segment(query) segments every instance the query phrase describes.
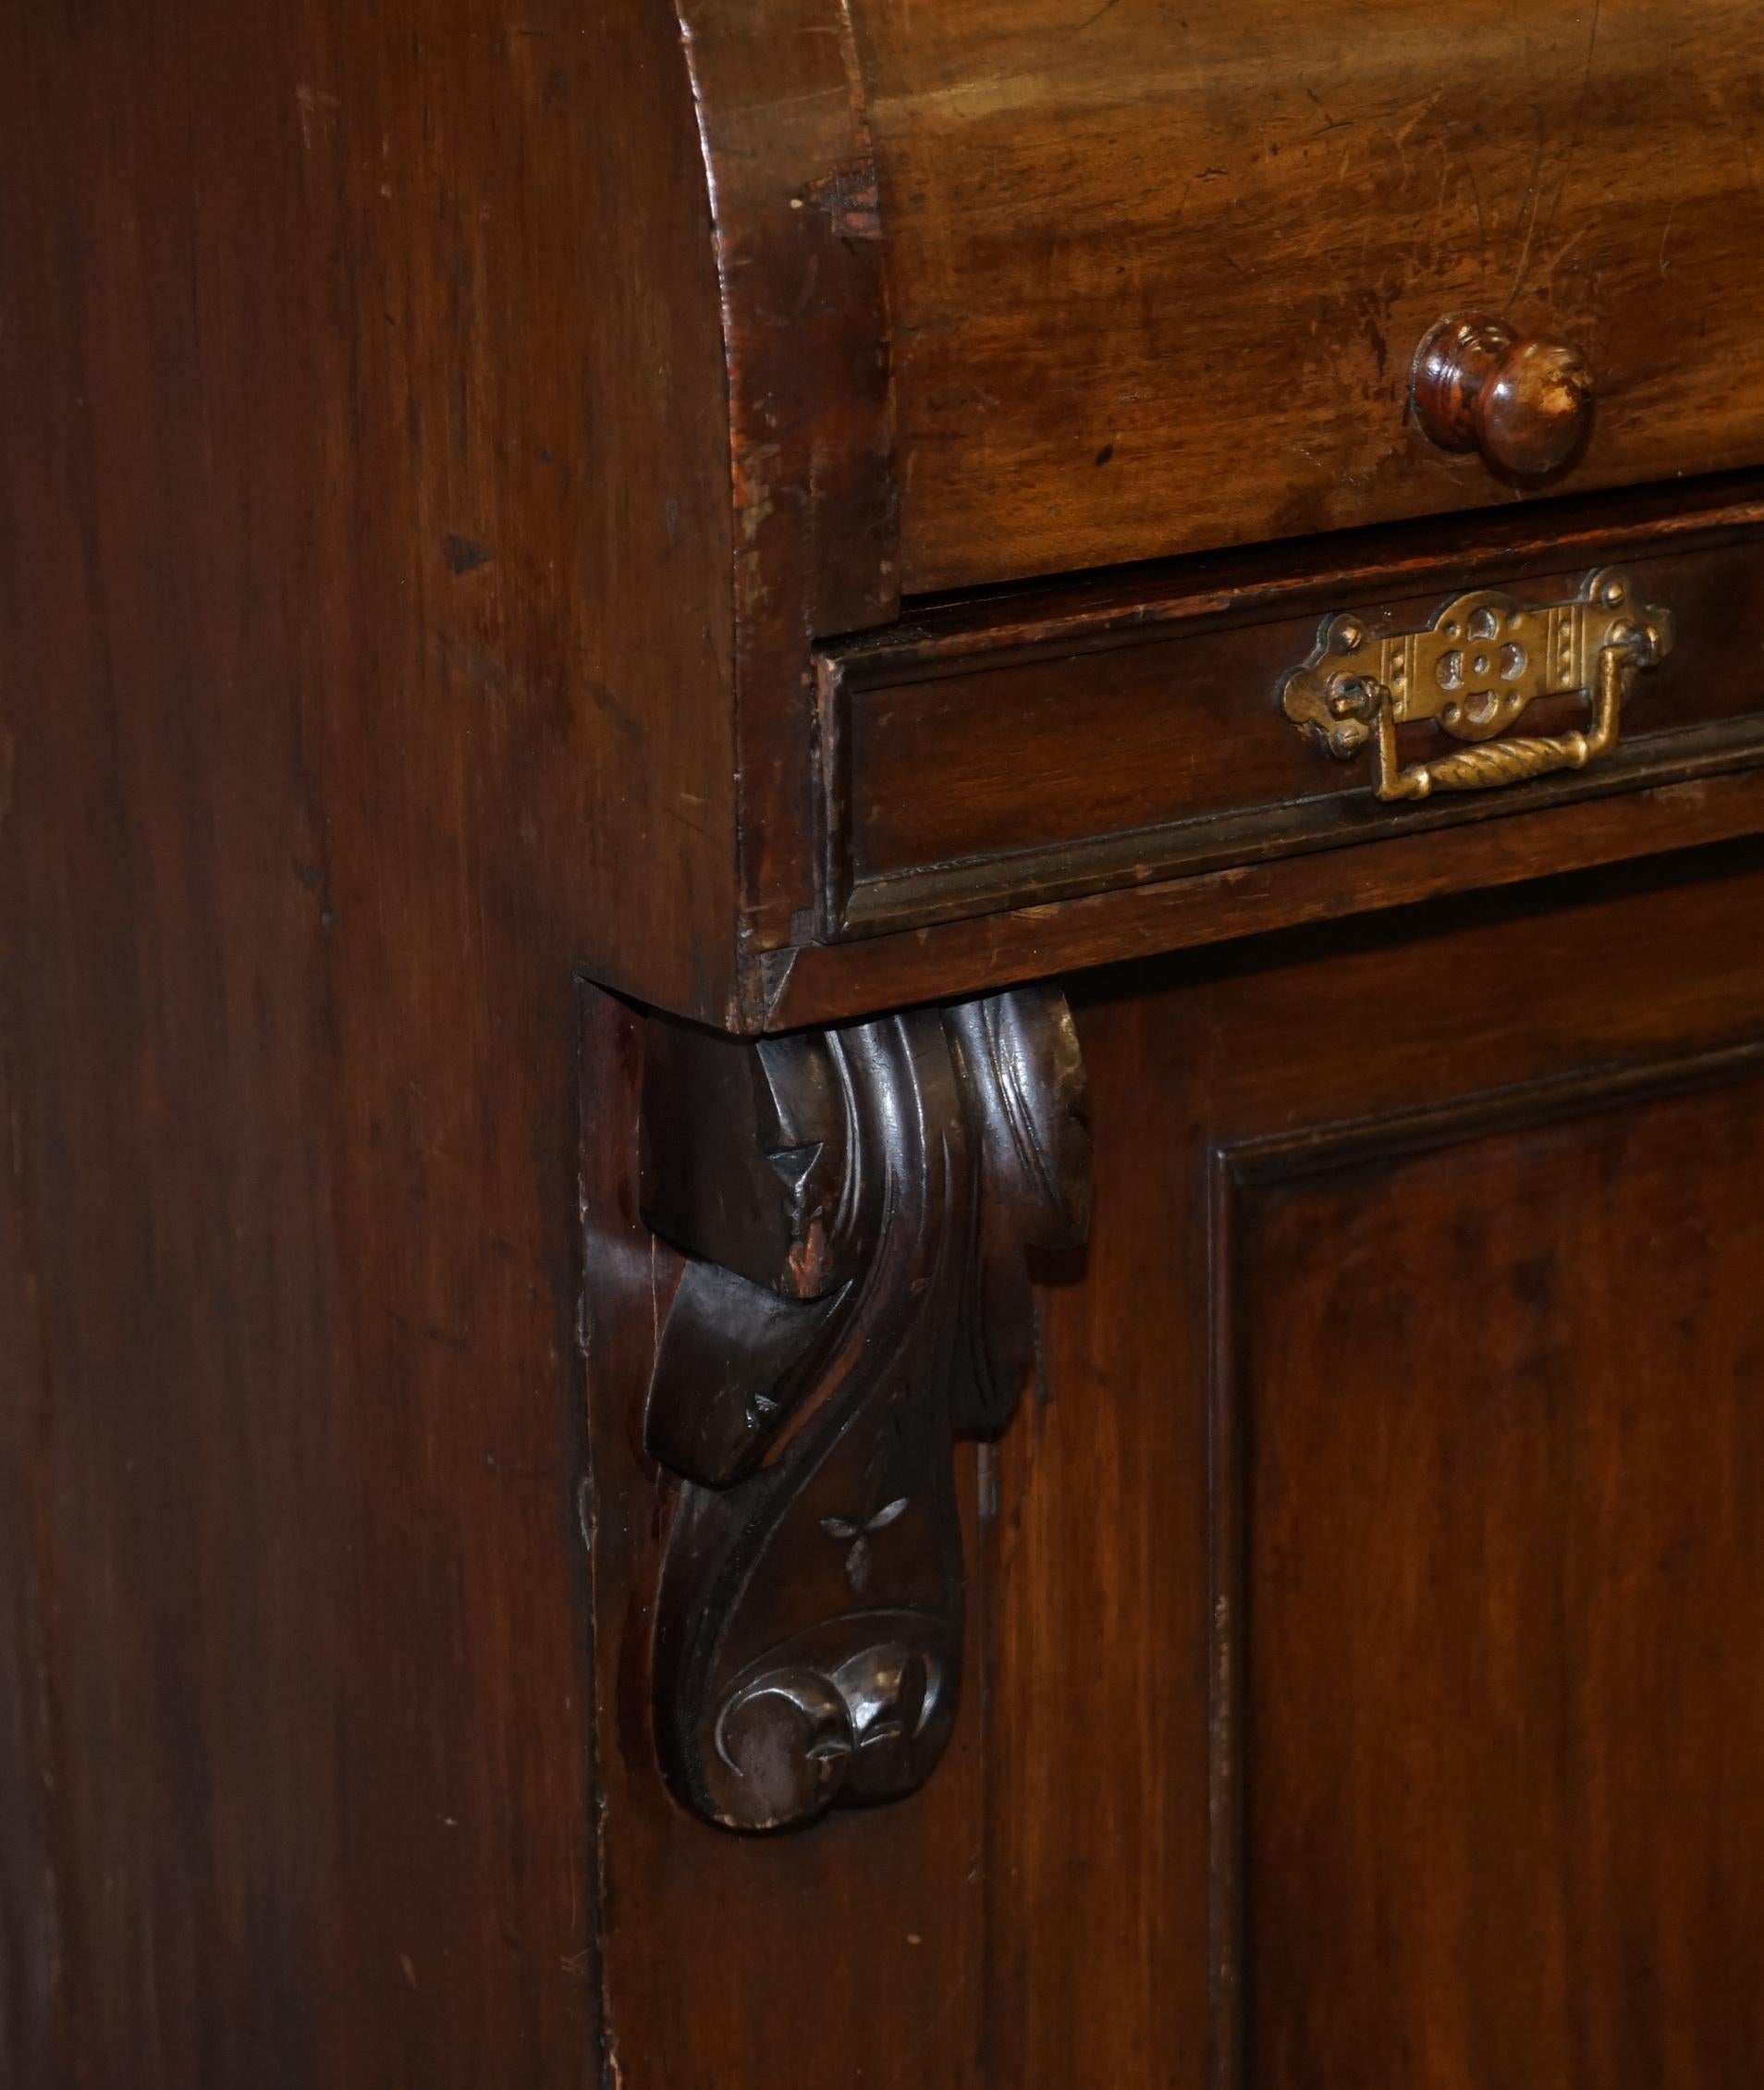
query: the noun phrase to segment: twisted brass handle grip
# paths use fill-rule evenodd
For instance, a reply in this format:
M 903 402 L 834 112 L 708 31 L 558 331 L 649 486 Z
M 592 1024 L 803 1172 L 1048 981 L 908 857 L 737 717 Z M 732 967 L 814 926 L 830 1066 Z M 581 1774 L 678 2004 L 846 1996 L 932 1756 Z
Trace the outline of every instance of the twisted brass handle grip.
M 1428 762 L 1403 767 L 1397 756 L 1396 720 L 1390 690 L 1382 683 L 1362 684 L 1377 711 L 1374 723 L 1378 767 L 1377 795 L 1385 802 L 1420 801 L 1438 791 L 1461 792 L 1506 787 L 1557 771 L 1580 769 L 1614 749 L 1620 737 L 1622 707 L 1641 660 L 1640 648 L 1615 642 L 1599 650 L 1594 719 L 1589 731 L 1577 731 L 1555 737 L 1498 740 L 1449 754 Z
M 1637 607 L 1628 576 L 1611 570 L 1593 575 L 1575 601 L 1532 609 L 1501 593 L 1481 592 L 1456 599 L 1426 630 L 1374 638 L 1354 615 L 1330 618 L 1311 660 L 1282 680 L 1285 713 L 1339 760 L 1352 758 L 1370 744 L 1376 756 L 1376 794 L 1385 802 L 1420 801 L 1438 792 L 1465 792 L 1504 787 L 1559 771 L 1581 769 L 1614 750 L 1620 738 L 1623 707 L 1638 672 L 1662 660 L 1673 644 L 1672 620 L 1666 609 Z M 1593 714 L 1586 729 L 1551 737 L 1498 737 L 1538 696 L 1577 692 L 1589 696 Z M 1404 768 L 1398 752 L 1398 727 L 1422 719 L 1469 745 Z
M 1400 791 L 1390 795 L 1420 798 L 1435 790 L 1465 791 L 1502 787 L 1560 770 L 1583 768 L 1596 748 L 1590 737 L 1577 732 L 1568 736 L 1496 743 L 1484 749 L 1469 750 L 1400 772 Z

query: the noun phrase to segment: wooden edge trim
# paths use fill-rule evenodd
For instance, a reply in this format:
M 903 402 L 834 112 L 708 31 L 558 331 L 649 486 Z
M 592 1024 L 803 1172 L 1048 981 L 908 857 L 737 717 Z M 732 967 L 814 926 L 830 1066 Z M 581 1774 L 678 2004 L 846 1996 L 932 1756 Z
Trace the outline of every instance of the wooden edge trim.
M 851 875 L 851 842 L 829 823 L 822 941 L 861 938 L 988 913 L 1078 898 L 1122 886 L 1146 886 L 1211 871 L 1359 844 L 1391 832 L 1390 812 L 1361 787 L 1068 842 L 919 867 L 860 880 Z M 1440 796 L 1401 815 L 1403 833 L 1501 820 L 1520 812 L 1697 780 L 1764 764 L 1764 719 L 1749 717 L 1635 736 L 1601 768 L 1565 773 L 1527 786 L 1522 800 L 1508 793 Z
M 741 801 L 741 879 L 744 940 L 762 947 L 790 940 L 792 921 L 814 904 L 815 818 L 811 781 L 802 758 L 815 718 L 811 640 L 818 633 L 864 629 L 898 616 L 900 564 L 892 355 L 877 168 L 852 20 L 842 0 L 676 0 L 705 168 L 721 302 L 727 372 L 733 511 L 737 743 Z
M 1677 487 L 1614 520 L 1610 506 L 1550 518 L 1540 512 L 1465 519 L 1429 519 L 1397 535 L 1386 527 L 1232 553 L 1192 557 L 1131 577 L 1104 575 L 991 597 L 978 596 L 917 610 L 909 605 L 901 624 L 836 640 L 824 648 L 823 669 L 853 689 L 888 686 L 987 670 L 1072 646 L 1158 643 L 1172 625 L 1225 630 L 1289 616 L 1382 601 L 1397 590 L 1421 595 L 1436 587 L 1465 587 L 1496 574 L 1503 584 L 1632 556 L 1702 550 L 1764 531 L 1764 488 L 1750 475 L 1739 488 Z
M 929 998 L 986 991 L 1017 981 L 1220 942 L 1271 930 L 1343 917 L 1764 833 L 1764 769 L 1757 768 L 1568 805 L 1539 807 L 1441 831 L 1417 831 L 1270 863 L 1236 866 L 1149 887 L 1129 889 L 839 945 L 815 947 L 756 961 L 753 975 L 768 1032 L 833 1021 Z

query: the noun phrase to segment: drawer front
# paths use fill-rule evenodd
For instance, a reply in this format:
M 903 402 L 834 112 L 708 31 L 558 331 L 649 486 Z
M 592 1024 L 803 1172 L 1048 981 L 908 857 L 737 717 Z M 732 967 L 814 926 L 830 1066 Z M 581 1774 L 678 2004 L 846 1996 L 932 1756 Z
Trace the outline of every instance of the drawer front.
M 1746 767 L 1764 759 L 1764 507 L 1746 504 L 1723 513 L 1521 543 L 1488 528 L 1483 541 L 1339 561 L 1198 574 L 1138 597 L 1115 591 L 960 611 L 830 653 L 822 662 L 826 937 L 850 938 L 1164 880 Z M 1352 726 L 1336 759 L 1305 722 L 1303 691 L 1329 678 L 1295 676 L 1352 613 L 1377 679 L 1397 685 L 1382 790 L 1377 732 Z M 1666 613 L 1671 650 L 1630 675 L 1615 745 L 1597 743 L 1599 612 L 1587 607 L 1590 576 L 1613 571 L 1636 614 Z M 1483 679 L 1514 694 L 1484 732 L 1452 719 L 1450 682 L 1476 707 L 1476 621 L 1505 618 L 1506 656 Z M 1451 606 L 1468 599 L 1466 653 L 1453 649 Z M 1432 697 L 1402 692 L 1406 662 Z
M 1513 487 L 1480 459 L 1431 448 L 1407 411 L 1411 362 L 1434 323 L 1466 310 L 1502 315 L 1520 335 L 1572 344 L 1586 358 L 1599 395 L 1592 437 L 1556 483 L 1587 490 L 1764 461 L 1764 318 L 1748 289 L 1764 272 L 1764 0 L 1623 0 L 1539 7 L 1529 0 L 1249 1 L 1176 13 L 1154 0 L 973 0 L 957 7 L 854 0 L 876 139 L 894 334 L 904 587 L 911 594 L 1503 502 Z

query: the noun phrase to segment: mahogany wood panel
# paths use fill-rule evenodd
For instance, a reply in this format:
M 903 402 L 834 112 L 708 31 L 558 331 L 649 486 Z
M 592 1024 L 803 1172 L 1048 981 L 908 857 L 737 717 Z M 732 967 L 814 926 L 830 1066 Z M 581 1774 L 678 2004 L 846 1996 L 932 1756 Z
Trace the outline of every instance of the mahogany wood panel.
M 1764 12 L 1756 0 L 1623 0 L 1538 9 L 1508 0 L 1241 1 L 1231 7 L 1182 9 L 1158 0 L 984 0 L 959 7 L 853 0 L 880 172 L 893 321 L 905 589 L 911 593 L 1509 500 L 1514 490 L 1481 462 L 1430 447 L 1406 413 L 1411 359 L 1436 321 L 1476 309 L 1583 350 L 1598 382 L 1597 424 L 1567 483 L 1608 486 L 1764 460 L 1764 329 L 1735 287 L 1764 268 Z
M 7 1139 L 0 1186 L 0 2077 L 18 2090 L 342 2090 L 583 2083 L 596 2044 L 576 1321 L 571 968 L 586 963 L 717 1020 L 732 994 L 735 860 L 729 659 L 727 407 L 703 172 L 677 24 L 667 6 L 293 1 L 246 10 L 214 0 L 7 7 L 0 23 L 6 433 L 0 491 L 0 1067 Z
M 1238 1170 L 1218 1253 L 1229 1264 L 1230 1358 L 1219 1420 L 1236 1433 L 1235 1598 L 1242 1852 L 1236 1878 L 1237 2077 L 1264 2090 L 1349 2078 L 1632 2090 L 1746 2079 L 1764 2060 L 1764 1994 L 1737 1967 L 1764 1934 L 1764 1523 L 1756 1511 L 1763 1464 L 1764 1050 L 1667 1063 L 1641 1093 L 1623 1081 L 1505 1092 L 1476 1119 L 1385 1124 L 1323 1154 L 1310 1141 Z
M 1635 2086 L 1749 2080 L 1764 2058 L 1756 1995 L 1733 1974 L 1764 1875 L 1764 1703 L 1751 1658 L 1764 1605 L 1764 1542 L 1741 1511 L 1764 1479 L 1764 1433 L 1752 1411 L 1764 1316 L 1751 1274 L 1764 1243 L 1764 977 L 1755 959 L 1764 854 L 1754 844 L 1088 977 L 1073 998 L 1090 1079 L 1096 1195 L 1088 1251 L 1043 1264 L 1040 1390 L 999 1445 L 961 1463 L 976 1678 L 939 1777 L 903 1805 L 754 1844 L 720 1837 L 666 1798 L 649 1708 L 653 1592 L 676 1485 L 644 1458 L 641 1403 L 681 1262 L 644 1229 L 633 1203 L 643 1027 L 635 1012 L 592 990 L 583 1001 L 583 1196 L 606 2022 L 622 2084 L 923 2082 L 1065 2090 L 1075 2081 L 1271 2086 L 1400 2071 L 1447 2090 L 1489 2079 Z
M 1764 859 L 1748 844 L 1655 891 L 1630 871 L 1091 977 L 1074 1000 L 1091 1083 L 1096 1174 L 1092 1240 L 1082 1274 L 1047 1291 L 1047 1396 L 1000 1445 L 987 1746 L 989 2059 L 998 2084 L 1053 2090 L 1087 2078 L 1262 2090 L 1347 2081 L 1684 2085 L 1752 2080 L 1764 2059 L 1757 1986 L 1734 1976 L 1764 1919 L 1764 1703 L 1753 1659 L 1764 1607 L 1764 1543 L 1750 1512 L 1764 1468 L 1755 1383 L 1764 1346 L 1758 1170 L 1764 1154 L 1764 978 L 1756 958 Z M 1236 1153 L 1244 1186 L 1219 1201 L 1220 1151 Z

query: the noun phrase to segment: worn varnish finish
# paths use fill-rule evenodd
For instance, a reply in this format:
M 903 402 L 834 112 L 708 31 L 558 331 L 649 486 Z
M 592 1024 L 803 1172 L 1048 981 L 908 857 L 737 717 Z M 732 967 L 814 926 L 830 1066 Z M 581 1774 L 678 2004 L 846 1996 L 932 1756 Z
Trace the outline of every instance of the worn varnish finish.
M 816 704 L 815 642 L 891 626 L 906 593 L 1408 517 L 1513 505 L 1478 458 L 1437 450 L 1405 417 L 1410 351 L 1443 316 L 1484 308 L 1519 338 L 1570 345 L 1587 358 L 1599 409 L 1579 462 L 1533 484 L 1550 494 L 1666 482 L 1758 459 L 1756 329 L 1721 287 L 1746 275 L 1764 217 L 1748 174 L 1758 98 L 1755 2 L 1704 11 L 1696 68 L 1652 66 L 1671 39 L 1645 0 L 1611 0 L 1595 40 L 1565 21 L 1519 23 L 1495 0 L 1456 20 L 1390 0 L 1344 40 L 1332 22 L 1265 0 L 1224 24 L 1170 22 L 1141 0 L 1069 24 L 1051 0 L 1023 16 L 895 10 L 883 0 L 685 0 L 671 26 L 656 0 L 635 0 L 582 55 L 586 79 L 642 81 L 584 141 L 554 97 L 484 176 L 486 196 L 544 188 L 582 228 L 498 240 L 504 338 L 524 344 L 544 309 L 558 317 L 529 359 L 582 378 L 591 472 L 555 473 L 545 573 L 583 606 L 577 675 L 557 696 L 558 753 L 540 796 L 575 842 L 557 855 L 578 959 L 600 979 L 692 1018 L 746 1031 L 820 1014 L 791 968 L 844 927 L 840 866 L 828 860 L 824 763 L 838 740 Z M 466 5 L 394 81 L 368 29 L 333 62 L 358 99 L 383 90 L 429 112 L 464 96 L 485 29 Z M 1096 889 L 1088 861 L 924 896 L 899 890 L 861 926 L 876 931 Z M 361 220 L 339 252 L 347 281 L 422 198 L 349 163 Z M 235 105 L 203 148 L 214 170 L 260 159 L 259 130 L 281 143 L 287 107 L 262 96 Z M 298 80 L 303 172 L 331 124 L 340 90 Z M 1170 866 L 1117 828 L 1109 879 L 1157 887 Z M 931 802 L 961 765 L 892 746 Z M 1555 528 L 1550 510 L 1506 515 L 1515 561 Z M 451 533 L 466 581 L 485 541 L 470 521 Z M 1724 692 L 1746 687 L 1742 651 L 1709 679 Z M 1172 584 L 1162 564 L 1142 580 L 1150 614 Z M 871 1007 L 888 1001 L 895 974 L 878 951 Z M 1096 323 L 1049 326 L 1047 299 Z M 475 426 L 479 395 L 467 390 L 451 424 Z
M 1764 197 L 1753 178 L 1764 88 L 1757 0 L 1700 12 L 1696 66 L 1660 62 L 1682 39 L 1659 0 L 1611 0 L 1586 19 L 1486 0 L 1454 16 L 1392 0 L 1353 20 L 1265 0 L 1218 21 L 1175 18 L 1151 1 L 926 11 L 878 0 L 782 0 L 759 11 L 686 0 L 683 14 L 717 269 L 729 456 L 727 652 L 697 694 L 732 741 L 738 895 L 727 928 L 733 983 L 687 1002 L 623 948 L 600 971 L 657 1002 L 749 1030 L 771 1023 L 793 957 L 838 928 L 844 901 L 826 855 L 817 765 L 827 750 L 805 656 L 813 639 L 888 626 L 903 595 L 1513 503 L 1517 495 L 1639 486 L 1764 461 L 1764 338 L 1731 287 L 1764 258 Z M 1582 372 L 1598 402 L 1587 428 L 1577 390 L 1565 442 L 1519 413 L 1471 421 L 1479 448 L 1453 455 L 1427 438 L 1408 402 L 1415 354 L 1443 320 L 1477 312 L 1513 348 L 1513 369 Z M 1010 893 L 970 889 L 961 911 L 995 913 Z M 704 585 L 723 589 L 722 552 L 704 539 Z M 1550 400 L 1516 382 L 1513 400 L 1537 421 Z M 909 895 L 867 926 L 900 927 L 917 906 Z M 1035 867 L 1037 897 L 1060 889 L 1057 867 Z M 902 755 L 936 793 L 937 762 Z M 1482 403 L 1503 393 L 1499 355 Z
M 707 227 L 716 252 L 725 359 L 732 534 L 729 576 L 718 574 L 716 540 L 700 554 L 701 586 L 732 593 L 729 689 L 739 727 L 741 946 L 784 943 L 814 901 L 810 777 L 802 759 L 814 713 L 808 633 L 864 628 L 891 619 L 900 602 L 900 572 L 891 343 L 877 176 L 846 0 L 679 0 L 680 21 L 704 153 Z M 687 685 L 686 700 L 716 705 L 719 689 Z
M 1484 826 L 1390 835 L 1375 849 L 1354 849 L 1208 871 L 1153 887 L 1104 891 L 1056 905 L 1032 905 L 844 945 L 808 949 L 782 977 L 767 1018 L 777 1029 L 861 1013 L 876 994 L 907 1002 L 940 990 L 974 993 L 1052 969 L 1094 965 L 1222 942 L 1298 924 L 1333 920 L 1469 890 L 1492 891 L 1535 879 L 1544 872 L 1619 864 L 1682 848 L 1756 834 L 1764 829 L 1764 779 L 1753 768 L 1731 775 L 1719 773 L 1585 804 L 1520 807 Z
M 1480 461 L 1435 451 L 1407 420 L 1409 367 L 1426 335 L 1449 315 L 1478 309 L 1582 352 L 1598 381 L 1598 424 L 1570 479 L 1576 487 L 1633 483 L 1764 459 L 1764 340 L 1737 286 L 1764 266 L 1764 14 L 1754 0 L 1716 0 L 1690 16 L 1673 0 L 1526 7 L 1503 0 L 1380 0 L 1363 7 L 1275 0 L 1190 10 L 1158 0 L 998 0 L 932 10 L 912 0 L 854 0 L 880 167 L 895 330 L 904 586 L 913 592 L 1510 500 L 1509 486 Z
M 1586 355 L 1570 342 L 1523 338 L 1510 323 L 1488 314 L 1466 314 L 1442 320 L 1423 341 L 1413 363 L 1410 399 L 1416 424 L 1428 440 L 1452 452 L 1477 452 L 1490 471 L 1516 482 L 1541 481 L 1562 471 L 1586 444 L 1594 428 L 1598 379 Z
M 1493 818 L 1602 790 L 1647 784 L 1757 764 L 1764 755 L 1764 514 L 1746 500 L 1653 520 L 1631 535 L 1608 513 L 1602 537 L 1560 525 L 1543 547 L 1509 537 L 1493 549 L 1439 530 L 1432 542 L 1367 542 L 1346 572 L 1339 544 L 1244 574 L 1182 564 L 1124 602 L 1115 590 L 1029 592 L 997 600 L 986 626 L 965 602 L 827 652 L 822 678 L 827 933 L 836 940 L 1346 846 L 1415 827 L 1371 802 L 1371 759 L 1343 766 L 1273 720 L 1282 680 L 1309 658 L 1329 614 L 1354 610 L 1370 640 L 1427 626 L 1463 588 L 1498 587 L 1534 606 L 1575 597 L 1589 572 L 1621 566 L 1644 601 L 1669 609 L 1683 637 L 1670 658 L 1636 680 L 1619 759 L 1522 794 L 1434 804 L 1427 824 Z M 1584 701 L 1551 698 L 1526 713 L 1526 731 L 1556 732 L 1586 716 Z M 1438 747 L 1434 733 L 1404 733 L 1403 750 L 1419 758 Z

